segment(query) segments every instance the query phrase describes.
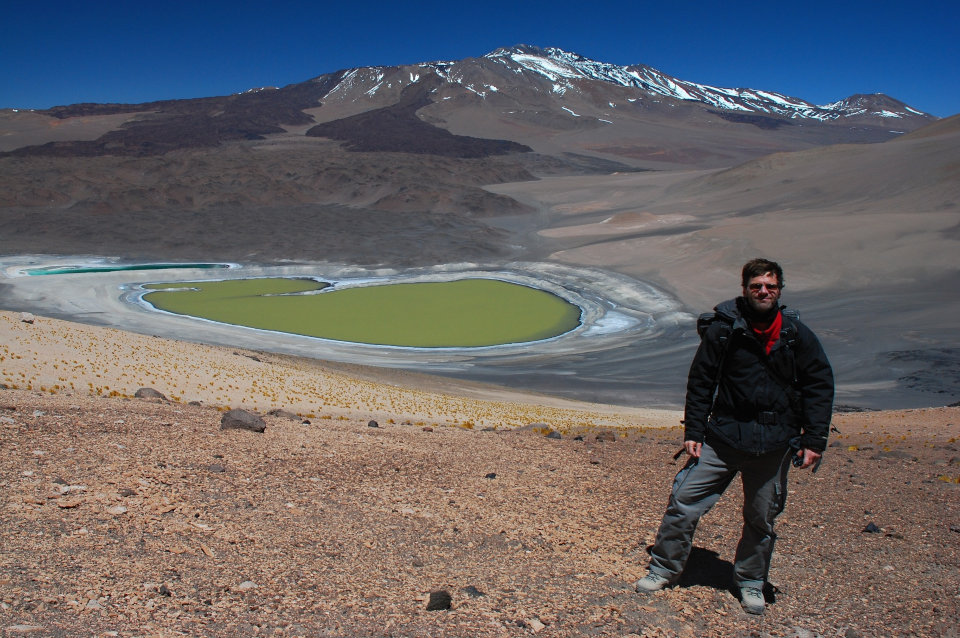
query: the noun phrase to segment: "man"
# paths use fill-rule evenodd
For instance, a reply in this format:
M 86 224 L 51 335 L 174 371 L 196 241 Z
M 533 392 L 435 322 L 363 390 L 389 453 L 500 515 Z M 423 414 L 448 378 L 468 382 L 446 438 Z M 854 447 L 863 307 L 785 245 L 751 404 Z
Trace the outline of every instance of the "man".
M 753 259 L 742 268 L 742 296 L 716 306 L 715 319 L 706 328 L 689 372 L 685 409 L 684 449 L 690 458 L 674 480 L 671 496 L 653 547 L 647 575 L 636 583 L 637 592 L 654 592 L 677 582 L 692 548 L 692 537 L 699 520 L 717 501 L 738 472 L 742 475 L 744 498 L 742 535 L 735 554 L 734 584 L 746 612 L 761 615 L 766 608 L 762 590 L 767 578 L 775 540 L 774 520 L 783 510 L 786 498 L 787 472 L 792 462 L 802 469 L 817 466 L 825 449 L 831 417 L 834 387 L 832 369 L 815 334 L 790 314 L 783 312 L 779 302 L 784 283 L 781 266 L 767 259 Z

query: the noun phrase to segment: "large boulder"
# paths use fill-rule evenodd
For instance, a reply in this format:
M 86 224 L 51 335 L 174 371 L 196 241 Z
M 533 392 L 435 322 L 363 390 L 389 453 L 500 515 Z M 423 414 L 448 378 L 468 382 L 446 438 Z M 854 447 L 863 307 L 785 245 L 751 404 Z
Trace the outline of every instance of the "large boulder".
M 262 417 L 254 413 L 241 409 L 231 409 L 222 416 L 221 423 L 221 429 L 243 429 L 261 433 L 265 431 L 266 424 Z
M 152 388 L 143 387 L 137 390 L 134 395 L 136 398 L 151 399 L 159 399 L 164 401 L 168 401 L 164 394 Z

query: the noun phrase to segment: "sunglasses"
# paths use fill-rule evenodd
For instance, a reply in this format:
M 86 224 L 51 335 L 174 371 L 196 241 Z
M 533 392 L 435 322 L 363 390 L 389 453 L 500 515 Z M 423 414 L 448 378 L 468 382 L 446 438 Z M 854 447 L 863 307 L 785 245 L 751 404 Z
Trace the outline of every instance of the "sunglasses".
M 750 291 L 755 292 L 759 292 L 765 287 L 770 292 L 777 292 L 783 287 L 779 284 L 752 283 L 748 287 Z

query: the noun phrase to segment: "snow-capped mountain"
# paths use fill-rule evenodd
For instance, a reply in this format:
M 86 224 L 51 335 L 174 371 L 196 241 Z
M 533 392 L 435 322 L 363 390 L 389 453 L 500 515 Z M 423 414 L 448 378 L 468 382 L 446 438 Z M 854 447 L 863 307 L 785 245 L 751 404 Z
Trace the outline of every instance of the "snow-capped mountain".
M 183 148 L 212 148 L 228 143 L 295 135 L 336 140 L 348 151 L 395 152 L 465 158 L 528 152 L 569 162 L 572 155 L 599 159 L 605 170 L 675 168 L 680 166 L 723 167 L 770 153 L 840 143 L 880 142 L 916 129 L 936 119 L 885 95 L 857 95 L 823 106 L 768 90 L 715 87 L 684 81 L 645 65 L 617 66 L 558 49 L 521 45 L 494 51 L 480 57 L 388 67 L 361 67 L 337 71 L 279 88 L 259 88 L 233 95 L 137 104 L 80 104 L 53 108 L 36 114 L 59 119 L 127 114 L 124 124 L 94 137 L 67 137 L 76 127 L 44 127 L 49 137 L 2 135 L 0 151 L 47 156 L 160 155 Z
M 508 96 L 523 98 L 533 87 L 557 99 L 596 94 L 599 87 L 622 90 L 625 100 L 632 102 L 660 99 L 699 104 L 733 114 L 753 114 L 828 122 L 851 118 L 876 118 L 905 121 L 914 120 L 926 122 L 935 118 L 884 95 L 857 95 L 826 105 L 816 105 L 802 99 L 767 90 L 717 87 L 682 80 L 645 65 L 621 66 L 594 60 L 557 48 L 540 48 L 524 45 L 498 49 L 480 58 L 469 58 L 461 61 L 425 63 L 411 67 L 371 67 L 347 71 L 342 80 L 331 92 L 331 98 L 344 94 L 375 96 L 384 91 L 391 93 L 432 74 L 481 98 Z

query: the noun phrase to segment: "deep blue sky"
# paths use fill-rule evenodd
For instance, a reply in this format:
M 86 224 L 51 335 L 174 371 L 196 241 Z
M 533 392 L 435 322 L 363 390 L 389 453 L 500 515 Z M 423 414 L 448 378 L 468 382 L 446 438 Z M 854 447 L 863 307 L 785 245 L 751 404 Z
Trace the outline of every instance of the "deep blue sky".
M 151 2 L 45 1 L 8 1 L 0 12 L 0 108 L 42 108 L 79 102 L 133 102 L 229 94 L 260 86 L 281 86 L 354 66 L 393 65 L 480 56 L 499 47 L 521 43 L 557 47 L 616 65 L 644 63 L 681 79 L 717 86 L 773 90 L 822 105 L 858 93 L 882 92 L 939 117 L 960 113 L 960 1 L 897 3 L 834 0 L 830 2 L 685 2 L 588 2 L 553 1 L 418 2 L 322 1 L 227 2 L 206 0 Z

